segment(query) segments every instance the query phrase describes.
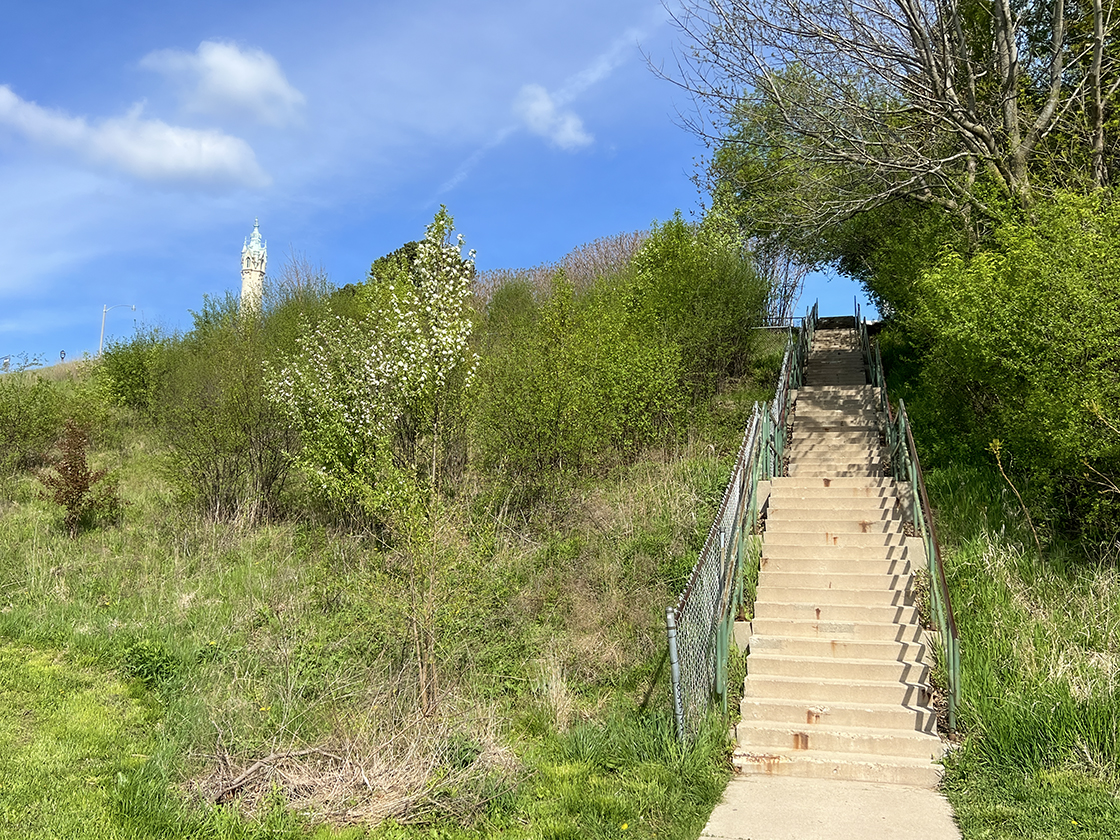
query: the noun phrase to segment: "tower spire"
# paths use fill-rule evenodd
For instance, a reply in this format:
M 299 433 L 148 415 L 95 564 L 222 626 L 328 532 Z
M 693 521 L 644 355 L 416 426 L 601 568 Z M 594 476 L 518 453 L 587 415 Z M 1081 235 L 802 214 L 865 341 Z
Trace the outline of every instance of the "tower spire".
M 241 269 L 242 279 L 241 304 L 242 311 L 254 310 L 260 311 L 263 294 L 263 283 L 267 260 L 267 245 L 262 239 L 259 227 L 259 219 L 255 219 L 252 235 L 246 239 L 242 252 L 242 265 Z

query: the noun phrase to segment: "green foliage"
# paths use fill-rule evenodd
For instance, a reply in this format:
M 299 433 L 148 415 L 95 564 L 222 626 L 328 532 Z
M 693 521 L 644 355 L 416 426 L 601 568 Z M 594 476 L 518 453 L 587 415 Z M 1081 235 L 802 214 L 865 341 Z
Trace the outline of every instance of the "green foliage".
M 420 243 L 416 241 L 410 241 L 393 251 L 375 260 L 371 265 L 368 275 L 368 280 L 372 282 L 397 276 L 401 268 L 408 274 L 419 258 L 420 248 Z
M 1120 809 L 1114 793 L 1120 776 L 1120 721 L 1115 712 L 1118 697 L 1114 651 L 1120 643 L 1120 580 L 1114 565 L 1085 563 L 1061 545 L 1050 546 L 1042 556 L 1023 547 L 1033 543 L 1016 499 L 994 468 L 956 464 L 927 471 L 928 488 L 936 510 L 956 617 L 961 636 L 963 706 L 959 715 L 963 743 L 949 755 L 943 789 L 952 803 L 965 837 L 1113 837 L 1120 831 Z
M 918 303 L 906 324 L 923 365 L 920 383 L 927 397 L 914 402 L 915 421 L 957 451 L 981 460 L 995 438 L 1002 442 L 1005 468 L 1025 482 L 1024 495 L 1035 510 L 1067 532 L 1108 537 L 1120 532 L 1120 496 L 1115 487 L 1120 472 L 1120 344 L 1116 329 L 1120 312 L 1120 207 L 1098 199 L 1063 195 L 1037 207 L 1032 222 L 1008 220 L 999 226 L 983 249 L 969 259 L 949 250 L 918 282 Z
M 711 221 L 695 230 L 677 214 L 669 223 L 655 227 L 628 265 L 575 289 L 562 270 L 555 274 L 547 294 L 525 280 L 509 279 L 492 290 L 482 329 L 480 380 L 474 410 L 476 447 L 484 467 L 521 483 L 544 485 L 563 473 L 580 474 L 632 457 L 644 448 L 681 434 L 690 417 L 702 411 L 721 383 L 750 371 L 755 345 L 754 327 L 761 319 L 767 292 L 735 245 L 736 233 Z
M 71 538 L 75 538 L 81 528 L 95 518 L 119 519 L 122 506 L 115 479 L 108 478 L 108 469 L 90 471 L 87 461 L 88 434 L 75 420 L 68 419 L 58 443 L 58 455 L 47 455 L 48 468 L 37 471 L 37 476 L 46 489 L 47 498 L 66 509 L 64 524 Z
M 36 466 L 41 463 L 42 455 L 55 440 L 62 420 L 63 401 L 59 391 L 39 375 L 24 370 L 0 375 L 0 475 L 7 475 Z
M 146 414 L 151 411 L 154 397 L 157 392 L 161 376 L 166 372 L 166 352 L 175 339 L 165 334 L 158 327 L 143 331 L 139 330 L 131 340 L 111 341 L 104 350 L 96 368 L 95 379 L 100 394 L 110 404 L 127 407 Z
M 721 218 L 711 216 L 697 229 L 685 223 L 678 211 L 670 221 L 654 226 L 651 234 L 633 259 L 635 278 L 630 297 L 636 323 L 644 324 L 651 336 L 659 335 L 680 349 L 682 383 L 695 401 L 712 395 L 722 380 L 744 374 L 754 349 L 754 328 L 761 323 L 769 291 L 756 274 L 740 246 L 738 230 Z
M 380 283 L 367 285 L 356 293 L 369 310 L 360 320 L 337 316 L 314 328 L 304 323 L 298 341 L 298 350 L 268 375 L 269 399 L 299 433 L 303 445 L 297 462 L 312 484 L 339 506 L 353 506 L 372 521 L 411 521 L 427 496 L 421 488 L 424 475 L 445 476 L 454 457 L 461 397 L 473 378 L 476 360 L 469 348 L 471 329 L 469 302 L 474 253 L 462 259 L 462 237 L 453 240 L 453 219 L 442 207 L 432 222 L 411 266 L 403 257 L 391 259 Z
M 554 279 L 551 296 L 538 305 L 528 284 L 513 282 L 496 289 L 488 308 L 479 384 L 474 410 L 476 437 L 483 466 L 517 480 L 546 481 L 553 474 L 584 471 L 617 454 L 630 455 L 658 439 L 679 416 L 682 404 L 677 384 L 681 364 L 678 347 L 661 336 L 647 336 L 628 310 L 624 291 L 604 280 L 578 298 L 562 273 Z
M 223 300 L 207 299 L 202 310 L 194 314 L 194 329 L 179 342 L 164 350 L 168 373 L 161 379 L 155 412 L 158 431 L 170 447 L 169 475 L 184 500 L 217 518 L 256 520 L 274 513 L 290 470 L 289 450 L 297 443 L 282 413 L 265 398 L 262 371 L 263 362 L 272 353 L 272 345 L 286 337 L 269 333 L 267 316 L 240 313 L 236 299 L 228 294 Z

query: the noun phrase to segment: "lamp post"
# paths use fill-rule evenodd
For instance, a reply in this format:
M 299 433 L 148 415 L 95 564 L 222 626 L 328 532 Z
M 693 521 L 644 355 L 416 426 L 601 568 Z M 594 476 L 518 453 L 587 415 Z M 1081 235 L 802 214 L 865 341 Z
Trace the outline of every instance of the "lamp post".
M 110 307 L 106 305 L 103 308 L 103 314 L 101 328 L 101 334 L 99 342 L 98 358 L 102 355 L 105 323 L 107 312 L 113 309 L 123 306 L 130 306 L 133 312 L 136 308 L 135 305 L 125 304 L 120 304 Z

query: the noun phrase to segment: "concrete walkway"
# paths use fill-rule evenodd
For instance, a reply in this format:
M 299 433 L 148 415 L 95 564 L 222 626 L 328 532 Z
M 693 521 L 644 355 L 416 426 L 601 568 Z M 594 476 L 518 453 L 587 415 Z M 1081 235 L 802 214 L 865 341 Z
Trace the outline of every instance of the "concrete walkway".
M 948 801 L 936 791 L 894 784 L 755 775 L 745 775 L 732 780 L 700 836 L 701 840 L 959 840 L 961 836 Z

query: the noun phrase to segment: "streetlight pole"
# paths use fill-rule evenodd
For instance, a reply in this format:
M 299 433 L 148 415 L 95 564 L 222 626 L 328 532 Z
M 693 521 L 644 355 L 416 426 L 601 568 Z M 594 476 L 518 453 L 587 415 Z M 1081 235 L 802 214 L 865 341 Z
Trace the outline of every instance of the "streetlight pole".
M 136 308 L 136 305 L 124 304 L 119 304 L 111 307 L 107 305 L 103 306 L 103 314 L 101 328 L 101 334 L 99 342 L 98 358 L 102 355 L 105 323 L 107 312 L 113 309 L 123 306 L 130 306 L 133 312 Z

